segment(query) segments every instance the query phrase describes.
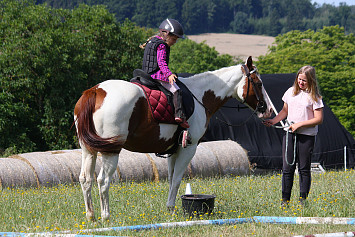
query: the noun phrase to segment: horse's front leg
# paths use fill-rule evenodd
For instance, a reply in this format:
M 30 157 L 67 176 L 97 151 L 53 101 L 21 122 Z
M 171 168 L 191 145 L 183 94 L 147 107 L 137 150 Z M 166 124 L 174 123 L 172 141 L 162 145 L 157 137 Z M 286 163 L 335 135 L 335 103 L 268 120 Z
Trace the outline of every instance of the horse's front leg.
M 176 156 L 170 157 L 168 161 L 169 167 L 168 166 L 169 176 L 169 191 L 167 204 L 167 208 L 170 210 L 174 210 L 175 208 L 175 204 L 176 198 L 181 181 L 185 171 L 187 167 L 194 155 L 195 154 L 197 145 L 192 145 L 184 149 L 180 149 Z
M 82 161 L 81 170 L 79 178 L 79 182 L 80 182 L 83 194 L 86 210 L 86 216 L 89 221 L 91 221 L 95 220 L 94 210 L 93 208 L 91 192 L 94 173 L 96 162 L 97 153 L 92 153 L 87 150 L 83 145 L 82 148 Z
M 102 154 L 102 167 L 100 171 L 99 175 L 97 179 L 99 190 L 100 197 L 101 211 L 101 217 L 103 221 L 108 220 L 110 216 L 109 205 L 109 193 L 110 183 L 112 179 L 112 177 L 114 173 L 117 168 L 119 154 L 118 153 L 116 154 Z

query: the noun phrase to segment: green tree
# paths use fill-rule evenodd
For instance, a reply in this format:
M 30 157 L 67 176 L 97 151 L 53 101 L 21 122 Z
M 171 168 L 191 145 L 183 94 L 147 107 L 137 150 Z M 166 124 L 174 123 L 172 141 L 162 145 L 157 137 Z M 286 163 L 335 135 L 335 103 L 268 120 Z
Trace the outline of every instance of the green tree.
M 235 16 L 234 15 L 234 19 L 230 24 L 233 33 L 237 33 L 244 34 L 250 33 L 252 30 L 252 28 L 249 22 L 248 16 L 246 13 L 242 12 L 237 12 Z
M 70 129 L 73 119 L 73 108 L 82 91 L 104 80 L 113 78 L 130 80 L 134 69 L 141 66 L 141 60 L 143 53 L 137 46 L 151 34 L 128 21 L 118 25 L 113 15 L 109 13 L 105 7 L 81 5 L 73 10 L 54 9 L 43 5 L 36 5 L 29 1 L 2 0 L 0 16 L 0 38 L 1 42 L 0 51 L 0 112 L 0 152 L 21 152 L 39 150 L 72 148 L 75 146 L 74 139 L 74 131 Z
M 316 32 L 309 30 L 303 32 L 299 31 L 292 31 L 276 37 L 274 45 L 269 48 L 269 53 L 264 56 L 260 56 L 257 64 L 261 73 L 269 74 L 276 73 L 296 73 L 298 69 L 305 65 L 313 65 L 316 69 L 317 75 L 324 101 L 325 101 L 347 130 L 355 135 L 355 77 L 355 38 L 353 34 L 345 35 L 344 28 L 337 26 L 326 27 Z

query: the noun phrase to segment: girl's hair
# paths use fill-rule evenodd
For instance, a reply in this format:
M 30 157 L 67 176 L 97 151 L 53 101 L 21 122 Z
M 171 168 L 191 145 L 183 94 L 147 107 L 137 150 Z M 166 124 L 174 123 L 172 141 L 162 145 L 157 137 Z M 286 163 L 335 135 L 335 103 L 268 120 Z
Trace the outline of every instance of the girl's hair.
M 145 41 L 147 42 L 143 42 L 145 43 L 139 45 L 140 48 L 143 49 L 144 49 L 147 44 L 150 40 L 156 36 L 157 35 L 155 35 L 150 37 Z
M 323 97 L 320 94 L 320 93 L 316 76 L 315 68 L 311 66 L 307 65 L 305 66 L 304 66 L 298 71 L 293 87 L 294 87 L 293 94 L 296 95 L 301 91 L 301 90 L 298 84 L 298 78 L 299 74 L 304 74 L 306 75 L 308 87 L 307 90 L 310 94 L 312 99 L 316 102 L 319 102 L 317 101 Z
M 157 36 L 159 36 L 165 41 L 168 34 L 172 34 L 171 33 L 166 31 L 160 30 L 159 29 L 159 34 L 152 36 L 147 39 L 145 43 L 139 45 L 140 48 L 143 49 L 144 49 L 147 43 L 153 38 Z

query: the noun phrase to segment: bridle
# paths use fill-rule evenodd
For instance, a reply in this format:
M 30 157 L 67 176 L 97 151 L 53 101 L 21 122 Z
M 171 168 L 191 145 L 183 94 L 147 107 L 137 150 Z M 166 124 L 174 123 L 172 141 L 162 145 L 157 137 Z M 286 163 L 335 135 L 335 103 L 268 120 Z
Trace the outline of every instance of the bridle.
M 251 84 L 255 93 L 255 95 L 257 99 L 257 104 L 255 109 L 252 113 L 249 118 L 244 121 L 243 123 L 236 125 L 231 124 L 219 118 L 220 117 L 215 116 L 217 120 L 219 120 L 228 126 L 235 127 L 237 127 L 242 126 L 248 122 L 250 118 L 251 118 L 258 112 L 264 113 L 266 110 L 265 102 L 261 99 L 261 94 L 259 95 L 258 93 L 263 93 L 259 90 L 256 90 L 256 85 L 252 78 L 251 79 L 251 74 L 256 73 L 257 69 L 256 68 L 250 72 L 247 66 L 246 65 L 242 65 L 245 71 L 247 79 L 248 79 L 248 84 L 246 97 L 241 100 L 241 103 L 246 104 L 250 89 L 250 84 Z M 200 101 L 196 97 L 191 91 L 189 91 L 193 98 L 210 113 L 212 112 Z M 224 107 L 226 106 L 221 106 Z
M 266 106 L 264 100 L 261 99 L 262 95 L 262 91 L 258 90 L 255 83 L 251 77 L 252 73 L 256 73 L 256 67 L 254 70 L 250 71 L 246 65 L 242 65 L 244 69 L 246 76 L 248 80 L 247 91 L 245 98 L 242 99 L 241 103 L 245 104 L 246 103 L 249 95 L 250 88 L 250 84 L 251 84 L 255 93 L 256 99 L 257 99 L 257 103 L 255 111 L 256 113 L 257 111 L 263 113 L 266 111 Z
M 217 116 L 215 116 L 217 120 L 218 120 L 231 127 L 239 127 L 244 125 L 258 112 L 264 113 L 266 110 L 266 106 L 265 102 L 261 99 L 262 94 L 261 96 L 262 91 L 256 89 L 257 87 L 251 76 L 254 72 L 255 74 L 257 70 L 256 67 L 254 70 L 250 71 L 246 65 L 242 65 L 244 69 L 246 76 L 248 80 L 247 91 L 245 98 L 242 98 L 241 103 L 246 105 L 249 94 L 250 89 L 250 85 L 252 85 L 257 100 L 257 104 L 256 107 L 251 114 L 246 120 L 239 124 L 231 124 L 222 119 L 221 119 Z M 225 107 L 227 106 L 223 106 L 221 107 Z

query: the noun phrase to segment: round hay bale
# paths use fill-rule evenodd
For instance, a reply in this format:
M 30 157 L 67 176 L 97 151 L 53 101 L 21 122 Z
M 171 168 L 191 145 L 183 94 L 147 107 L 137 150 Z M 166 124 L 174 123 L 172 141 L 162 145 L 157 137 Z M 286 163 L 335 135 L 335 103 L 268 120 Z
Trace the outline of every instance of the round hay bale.
M 39 182 L 41 186 L 50 186 L 62 183 L 73 183 L 72 173 L 66 164 L 62 157 L 53 155 L 52 152 L 40 152 L 26 153 L 18 155 L 27 161 L 34 169 L 38 177 Z
M 206 142 L 204 143 L 200 143 L 197 148 L 196 154 L 195 155 L 191 161 L 190 165 L 191 169 L 191 174 L 192 176 L 205 177 L 211 177 L 216 176 L 220 174 L 220 168 L 218 160 L 215 154 L 210 150 L 209 145 L 210 142 Z
M 1 188 L 9 187 L 12 188 L 19 186 L 24 187 L 39 187 L 39 181 L 34 169 L 28 164 L 20 159 L 8 158 L 0 158 L 0 184 Z
M 234 175 L 232 176 L 245 175 L 250 174 L 250 167 L 249 160 L 247 155 L 247 151 L 241 147 L 238 143 L 230 140 L 224 141 L 218 141 L 201 143 L 213 152 L 217 158 L 220 168 L 220 175 L 224 176 L 227 175 Z
M 153 180 L 154 174 L 153 176 L 153 171 L 150 160 L 149 159 L 144 153 L 140 153 L 130 152 L 126 150 L 122 149 L 121 153 L 119 158 L 118 167 L 120 178 L 123 181 L 134 181 Z
M 168 162 L 167 158 L 163 158 L 156 156 L 154 153 L 150 153 L 148 154 L 152 164 L 155 175 L 155 181 L 163 180 L 168 178 Z M 155 169 L 154 167 L 155 165 Z
M 60 151 L 55 151 L 51 152 L 51 156 L 56 158 L 58 161 L 59 159 L 61 164 L 64 168 L 63 172 L 67 172 L 66 177 L 70 178 L 70 182 L 73 183 L 79 182 L 79 177 L 81 169 L 81 150 L 70 150 L 72 151 L 67 150 L 64 150 Z
M 64 183 L 74 183 L 78 182 L 81 168 L 81 149 L 75 150 L 67 150 L 26 153 L 6 158 L 0 158 L 0 185 L 3 187 L 26 186 L 49 186 Z M 228 140 L 229 141 L 220 141 L 206 142 L 199 144 L 195 155 L 191 161 L 185 172 L 184 177 L 191 177 L 195 176 L 204 177 L 209 177 L 219 175 L 245 175 L 250 173 L 249 162 L 246 151 L 236 142 Z M 113 182 L 118 180 L 125 181 L 138 181 L 149 180 L 158 181 L 168 178 L 168 159 L 159 157 L 151 153 L 147 154 L 132 152 L 122 149 L 119 159 L 117 169 L 113 178 Z M 95 178 L 97 177 L 102 165 L 102 157 L 99 152 L 96 162 L 95 171 Z

